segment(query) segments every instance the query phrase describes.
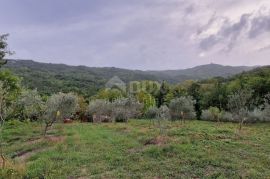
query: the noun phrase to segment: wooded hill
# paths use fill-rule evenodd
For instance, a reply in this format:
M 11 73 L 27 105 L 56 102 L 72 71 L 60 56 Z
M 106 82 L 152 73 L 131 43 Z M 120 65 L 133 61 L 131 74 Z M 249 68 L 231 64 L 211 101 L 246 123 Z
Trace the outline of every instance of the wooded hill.
M 94 95 L 99 89 L 103 88 L 105 83 L 114 76 L 117 76 L 125 82 L 147 80 L 159 81 L 160 82 L 165 80 L 170 83 L 179 83 L 188 80 L 200 80 L 215 77 L 226 77 L 238 74 L 244 71 L 249 71 L 255 67 L 240 66 L 236 67 L 228 66 L 224 66 L 216 64 L 211 64 L 199 66 L 193 68 L 181 70 L 153 71 L 148 71 L 132 70 L 109 67 L 101 68 L 81 66 L 71 66 L 60 64 L 41 63 L 30 60 L 8 60 L 8 64 L 4 67 L 10 70 L 17 75 L 22 78 L 22 84 L 26 87 L 32 89 L 37 88 L 41 94 L 52 94 L 60 91 L 65 92 L 73 91 L 88 97 Z

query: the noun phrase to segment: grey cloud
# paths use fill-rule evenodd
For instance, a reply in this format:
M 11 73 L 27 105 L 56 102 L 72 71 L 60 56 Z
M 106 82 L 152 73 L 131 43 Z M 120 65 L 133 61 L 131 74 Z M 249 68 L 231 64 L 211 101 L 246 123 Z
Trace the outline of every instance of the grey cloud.
M 208 37 L 204 39 L 203 38 L 199 45 L 202 50 L 208 50 L 210 49 L 221 41 L 221 39 L 219 39 L 216 35 L 212 35 Z
M 238 22 L 232 23 L 230 22 L 228 18 L 224 17 L 213 17 L 209 20 L 208 24 L 203 27 L 203 30 L 199 31 L 198 35 L 199 35 L 204 31 L 211 27 L 212 24 L 221 19 L 223 19 L 223 23 L 219 30 L 214 34 L 202 39 L 199 43 L 199 47 L 203 50 L 209 50 L 219 44 L 225 44 L 224 49 L 223 47 L 222 51 L 228 51 L 232 50 L 237 43 L 241 36 L 247 34 L 248 38 L 252 39 L 258 37 L 258 36 L 267 32 L 270 32 L 270 13 L 264 15 L 256 16 L 254 11 L 254 13 L 252 14 L 243 14 Z
M 222 43 L 226 42 L 227 44 L 224 50 L 231 50 L 233 47 L 236 40 L 237 42 L 237 40 L 242 32 L 248 27 L 249 17 L 252 15 L 248 14 L 243 14 L 245 15 L 242 15 L 239 21 L 235 23 L 230 23 L 228 19 L 223 17 L 217 18 L 211 18 L 208 24 L 204 29 L 210 28 L 210 27 L 213 23 L 221 18 L 223 19 L 223 24 L 216 34 L 213 34 L 207 37 L 202 39 L 199 44 L 200 48 L 204 50 L 208 50 L 220 43 Z
M 252 19 L 251 24 L 251 28 L 249 32 L 249 38 L 255 38 L 259 35 L 265 32 L 270 32 L 270 12 L 268 16 L 259 17 Z
M 218 1 L 210 0 L 201 1 L 197 0 L 79 0 L 48 0 L 44 1 L 30 0 L 2 0 L 4 9 L 0 11 L 0 33 L 11 33 L 9 40 L 11 49 L 17 52 L 13 58 L 29 58 L 46 62 L 57 62 L 75 65 L 102 66 L 112 66 L 137 69 L 162 69 L 183 68 L 210 62 L 210 58 L 218 63 L 207 51 L 220 44 L 226 45 L 226 49 L 231 49 L 239 39 L 240 35 L 247 30 L 250 24 L 254 24 L 254 28 L 250 30 L 250 38 L 255 37 L 257 33 L 265 33 L 268 29 L 267 20 L 263 23 L 258 19 L 254 20 L 251 16 L 245 15 L 237 22 L 232 23 L 229 19 L 235 17 L 222 14 L 229 9 L 230 13 L 237 6 L 236 11 L 240 7 L 242 13 L 241 4 L 247 4 L 254 3 L 254 0 L 222 0 Z M 198 41 L 194 42 L 194 36 L 202 34 L 208 30 L 217 21 L 223 23 L 217 33 L 210 34 L 206 37 L 201 35 L 198 48 Z M 205 58 L 198 58 L 202 48 L 205 52 Z M 219 53 L 221 60 L 225 55 Z M 237 61 L 245 63 L 244 58 Z

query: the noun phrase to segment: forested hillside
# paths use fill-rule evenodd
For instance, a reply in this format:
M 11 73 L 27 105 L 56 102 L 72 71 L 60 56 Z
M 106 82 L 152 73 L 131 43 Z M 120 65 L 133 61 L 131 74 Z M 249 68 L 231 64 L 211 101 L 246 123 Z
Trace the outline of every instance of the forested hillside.
M 9 69 L 17 75 L 22 78 L 22 82 L 25 87 L 33 89 L 37 88 L 40 93 L 45 94 L 52 94 L 60 91 L 65 92 L 76 92 L 88 97 L 94 95 L 98 90 L 102 88 L 107 81 L 114 76 L 118 76 L 125 82 L 147 80 L 162 82 L 164 80 L 170 83 L 178 83 L 187 80 L 199 80 L 217 76 L 226 77 L 252 69 L 252 67 L 235 67 L 212 64 L 200 66 L 194 68 L 182 70 L 156 71 L 147 71 L 131 70 L 115 68 L 100 68 L 80 66 L 70 66 L 62 64 L 56 64 L 40 63 L 29 60 L 9 60 L 5 68 Z

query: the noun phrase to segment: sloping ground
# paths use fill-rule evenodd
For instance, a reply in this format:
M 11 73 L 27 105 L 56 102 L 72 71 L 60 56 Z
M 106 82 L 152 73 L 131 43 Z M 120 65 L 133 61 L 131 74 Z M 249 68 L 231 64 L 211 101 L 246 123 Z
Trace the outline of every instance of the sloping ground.
M 57 132 L 52 135 L 57 136 L 66 136 L 64 140 L 58 141 L 47 141 L 29 142 L 36 134 L 40 129 L 40 125 L 34 124 L 29 124 L 21 126 L 13 126 L 19 130 L 9 127 L 5 133 L 5 139 L 11 141 L 5 149 L 6 156 L 12 157 L 16 151 L 25 151 L 30 148 L 35 148 L 42 146 L 43 150 L 33 154 L 25 160 L 25 170 L 19 174 L 33 178 L 43 177 L 50 178 L 219 178 L 266 178 L 270 176 L 270 124 L 257 124 L 245 126 L 240 133 L 237 129 L 237 124 L 223 123 L 219 125 L 215 123 L 199 121 L 190 121 L 183 125 L 177 122 L 171 123 L 163 123 L 162 130 L 148 121 L 142 120 L 134 120 L 126 124 L 75 124 L 60 126 L 56 126 Z M 23 139 L 16 139 L 24 131 L 29 131 L 23 134 Z M 13 175 L 19 175 L 14 169 Z M 13 131 L 17 131 L 15 136 Z

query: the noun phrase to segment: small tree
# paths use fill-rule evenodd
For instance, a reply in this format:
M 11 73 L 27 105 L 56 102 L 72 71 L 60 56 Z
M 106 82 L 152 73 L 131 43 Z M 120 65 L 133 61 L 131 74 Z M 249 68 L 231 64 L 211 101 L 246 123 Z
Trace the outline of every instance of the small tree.
M 77 97 L 71 93 L 66 94 L 62 93 L 58 93 L 51 96 L 46 103 L 44 120 L 45 122 L 44 137 L 47 133 L 48 128 L 52 126 L 57 120 L 63 121 L 63 119 L 71 117 L 71 115 L 75 113 L 76 111 L 77 105 L 78 107 Z
M 158 113 L 159 109 L 156 107 L 151 107 L 146 111 L 145 116 L 145 117 L 149 119 L 153 119 L 157 118 Z
M 115 100 L 112 105 L 113 105 L 113 111 L 112 115 L 114 118 L 116 122 L 126 122 L 129 120 L 127 119 L 139 117 L 143 108 L 143 104 L 139 103 L 139 102 L 132 98 L 123 98 L 121 99 Z
M 220 111 L 220 109 L 216 107 L 211 107 L 207 110 L 203 110 L 202 112 L 202 116 L 200 117 L 204 120 L 208 120 L 220 122 L 220 118 L 221 119 L 224 112 L 222 111 Z
M 37 120 L 43 113 L 44 107 L 44 103 L 41 98 L 41 97 L 37 91 L 38 90 L 25 90 L 27 91 L 23 91 L 17 102 L 17 105 L 21 106 L 23 110 L 22 113 L 23 113 L 24 119 L 26 119 Z
M 109 101 L 101 99 L 96 99 L 98 100 L 94 100 L 90 102 L 88 108 L 87 107 L 87 112 L 88 116 L 94 117 L 93 116 L 95 115 L 99 117 L 102 116 L 111 116 L 112 112 L 112 105 Z
M 239 121 L 239 130 L 241 130 L 243 125 L 247 118 L 249 110 L 249 106 L 251 101 L 252 96 L 252 92 L 253 91 L 244 89 L 245 90 L 240 90 L 231 95 L 229 95 L 228 103 L 228 107 L 236 119 L 237 118 Z
M 182 97 L 174 99 L 171 101 L 169 106 L 172 118 L 173 119 L 175 120 L 180 119 L 183 121 L 185 121 L 185 119 L 192 119 L 196 116 L 194 108 L 195 101 L 193 100 L 191 96 L 186 96 L 188 97 Z
M 165 122 L 165 121 L 170 119 L 170 109 L 165 105 L 164 105 L 160 107 L 158 111 L 157 118 L 160 131 L 161 135 L 164 131 L 164 127 L 165 128 L 163 124 L 161 123 Z
M 146 111 L 145 116 L 148 120 L 149 118 L 151 122 L 150 121 L 150 126 L 152 122 L 154 125 L 154 120 L 158 117 L 159 109 L 160 108 L 158 108 L 154 106 L 155 107 L 151 107 Z
M 77 97 L 78 99 L 78 108 L 76 112 L 76 119 L 81 120 L 79 121 L 84 122 L 88 121 L 88 118 L 86 114 L 87 112 L 88 105 L 84 97 L 83 96 L 79 96 Z
M 210 106 L 209 111 L 214 121 L 220 122 L 221 110 L 220 112 L 219 108 L 215 107 L 211 107 Z

